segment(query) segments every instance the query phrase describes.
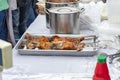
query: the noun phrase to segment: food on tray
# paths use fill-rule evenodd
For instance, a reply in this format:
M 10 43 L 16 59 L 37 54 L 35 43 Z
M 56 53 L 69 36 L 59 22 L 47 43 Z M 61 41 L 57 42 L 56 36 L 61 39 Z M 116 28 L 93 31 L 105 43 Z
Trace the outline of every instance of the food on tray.
M 34 48 L 44 49 L 48 50 L 48 49 L 63 50 L 75 50 L 79 51 L 83 49 L 85 47 L 85 43 L 82 43 L 80 42 L 84 40 L 84 36 L 82 36 L 78 38 L 63 37 L 57 36 L 58 35 L 54 36 L 53 36 L 50 38 L 43 36 L 41 36 L 37 38 L 33 36 L 28 33 L 26 33 L 25 38 L 27 39 L 26 44 L 27 49 L 36 49 Z
M 53 36 L 53 39 L 52 44 L 57 48 L 55 49 L 64 50 L 80 50 L 84 48 L 84 46 L 82 47 L 79 46 L 82 45 L 84 44 L 80 44 L 81 41 L 85 39 L 84 38 L 83 36 L 79 38 L 75 39 L 69 38 L 70 37 L 65 37 Z
M 28 33 L 26 33 L 25 38 L 29 40 L 33 40 L 35 38 L 32 36 Z
M 26 32 L 25 38 L 27 39 L 26 44 L 27 49 L 33 49 L 37 48 L 42 49 L 51 49 L 52 45 L 52 44 L 49 40 L 49 39 L 44 36 L 38 37 L 40 38 L 35 38 L 35 37 L 27 33 Z

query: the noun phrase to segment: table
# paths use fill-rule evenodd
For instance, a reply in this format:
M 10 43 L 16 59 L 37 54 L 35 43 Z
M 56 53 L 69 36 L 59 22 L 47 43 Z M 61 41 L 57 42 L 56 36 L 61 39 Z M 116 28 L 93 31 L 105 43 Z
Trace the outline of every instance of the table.
M 3 80 L 8 80 L 4 78 L 7 78 L 9 75 L 9 80 L 10 80 L 10 74 L 11 76 L 11 80 L 22 80 L 24 79 L 17 79 L 21 77 L 22 77 L 26 78 L 25 80 L 40 80 L 40 77 L 43 80 L 76 80 L 90 80 L 94 73 L 94 69 L 96 64 L 97 59 L 96 56 L 90 57 L 74 57 L 56 56 L 31 56 L 19 55 L 17 51 L 14 48 L 13 50 L 13 65 L 14 65 L 12 69 L 6 70 L 3 71 Z M 46 20 L 44 15 L 39 15 L 26 31 L 27 32 L 34 34 L 48 34 L 51 32 L 46 27 L 45 19 Z M 110 64 L 109 66 L 110 72 L 111 77 L 114 78 L 118 78 L 119 75 L 118 74 L 116 75 L 114 71 L 116 70 L 113 67 L 112 69 Z M 26 77 L 30 77 L 31 75 L 32 77 L 33 78 L 29 79 Z M 112 51 L 107 51 L 110 52 Z M 39 75 L 39 79 L 38 78 Z M 36 79 L 33 79 L 34 78 Z

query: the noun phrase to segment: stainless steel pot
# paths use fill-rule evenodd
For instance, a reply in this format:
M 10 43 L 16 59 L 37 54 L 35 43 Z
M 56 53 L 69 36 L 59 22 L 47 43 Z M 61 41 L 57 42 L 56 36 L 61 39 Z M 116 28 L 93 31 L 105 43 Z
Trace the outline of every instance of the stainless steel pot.
M 50 28 L 50 23 L 49 18 L 48 9 L 55 7 L 59 7 L 68 6 L 68 4 L 65 4 L 61 3 L 63 4 L 57 3 L 48 2 L 44 3 L 46 4 L 46 22 L 47 26 L 46 24 L 47 28 Z
M 47 27 L 48 29 L 50 27 L 49 16 L 49 14 L 47 14 L 48 13 L 48 9 L 56 7 L 63 7 L 67 6 L 72 7 L 78 7 L 79 2 L 78 4 L 78 2 L 74 2 L 62 3 L 58 3 L 50 2 L 47 0 L 45 4 L 46 8 L 46 21 Z
M 55 7 L 57 8 L 52 8 L 47 11 L 49 11 L 50 21 L 50 32 L 54 34 L 79 34 L 80 32 L 80 28 L 79 21 L 80 23 L 80 19 L 79 15 L 80 17 L 80 13 L 79 9 L 78 9 L 74 7 Z

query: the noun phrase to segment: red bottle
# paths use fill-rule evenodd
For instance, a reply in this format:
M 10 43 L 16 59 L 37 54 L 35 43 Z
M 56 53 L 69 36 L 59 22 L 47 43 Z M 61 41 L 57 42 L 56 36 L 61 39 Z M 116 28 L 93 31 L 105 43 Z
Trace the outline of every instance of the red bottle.
M 96 65 L 95 72 L 94 73 L 93 80 L 111 80 L 109 74 L 108 66 L 107 65 L 106 60 L 106 56 L 104 55 L 99 55 L 98 57 L 98 61 Z

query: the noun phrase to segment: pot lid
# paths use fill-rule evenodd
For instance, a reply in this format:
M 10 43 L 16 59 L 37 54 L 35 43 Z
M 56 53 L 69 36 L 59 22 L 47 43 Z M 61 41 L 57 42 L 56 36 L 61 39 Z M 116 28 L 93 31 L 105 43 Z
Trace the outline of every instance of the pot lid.
M 48 9 L 48 10 L 50 13 L 63 14 L 74 13 L 79 12 L 79 9 L 74 7 L 56 7 L 52 8 Z

